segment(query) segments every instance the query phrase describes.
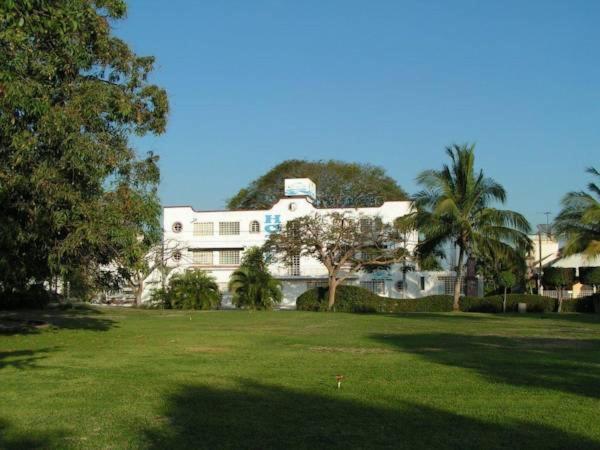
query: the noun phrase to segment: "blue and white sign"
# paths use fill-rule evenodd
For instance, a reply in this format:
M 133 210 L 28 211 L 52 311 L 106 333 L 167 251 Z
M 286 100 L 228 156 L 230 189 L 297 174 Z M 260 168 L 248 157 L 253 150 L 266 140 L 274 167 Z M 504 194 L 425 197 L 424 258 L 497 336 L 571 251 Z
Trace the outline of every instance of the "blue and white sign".
M 281 228 L 281 216 L 277 215 L 267 214 L 265 217 L 264 226 L 264 230 L 265 234 L 268 234 L 279 231 Z
M 311 180 L 307 178 L 300 178 L 296 179 L 285 179 L 285 183 L 284 190 L 286 196 L 307 196 L 314 200 L 316 197 L 316 187 L 315 183 Z

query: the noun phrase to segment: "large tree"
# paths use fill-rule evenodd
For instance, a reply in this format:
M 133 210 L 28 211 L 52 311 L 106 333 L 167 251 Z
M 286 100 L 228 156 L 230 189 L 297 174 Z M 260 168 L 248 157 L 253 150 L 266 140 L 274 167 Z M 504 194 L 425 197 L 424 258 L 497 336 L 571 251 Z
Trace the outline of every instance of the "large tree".
M 600 186 L 591 181 L 588 185 L 588 192 L 582 191 L 568 193 L 562 200 L 563 207 L 555 221 L 554 231 L 566 241 L 561 253 L 565 256 L 581 253 L 590 258 L 600 255 Z M 600 172 L 592 167 L 586 171 L 600 180 Z
M 413 212 L 404 219 L 409 226 L 419 231 L 422 237 L 417 248 L 418 254 L 425 255 L 438 252 L 447 245 L 457 246 L 458 250 L 458 260 L 453 262 L 456 271 L 453 310 L 459 312 L 461 289 L 465 262 L 470 257 L 481 255 L 505 255 L 511 259 L 517 259 L 519 249 L 530 248 L 531 244 L 527 234 L 531 228 L 526 218 L 517 212 L 497 209 L 491 206 L 492 202 L 505 203 L 506 193 L 503 187 L 492 179 L 485 176 L 482 170 L 476 171 L 475 164 L 474 146 L 465 145 L 461 146 L 455 145 L 446 149 L 446 153 L 450 157 L 451 163 L 443 166 L 441 170 L 426 170 L 417 177 L 417 181 L 424 189 L 414 196 Z
M 140 251 L 134 247 L 141 235 L 146 248 L 160 236 L 159 216 L 160 210 L 156 192 L 159 174 L 155 155 L 140 158 L 129 142 L 129 135 L 161 134 L 165 130 L 168 105 L 165 91 L 149 83 L 147 78 L 153 67 L 153 57 L 138 57 L 125 42 L 111 34 L 113 22 L 126 16 L 125 0 L 36 0 L 20 1 L 4 0 L 0 6 L 0 289 L 11 291 L 85 268 L 93 273 L 120 254 Z
M 408 197 L 404 190 L 390 177 L 386 175 L 384 169 L 368 164 L 348 163 L 334 160 L 322 161 L 288 160 L 277 165 L 264 175 L 253 181 L 228 201 L 228 209 L 263 209 L 271 207 L 276 201 L 284 195 L 284 179 L 289 178 L 310 178 L 317 185 L 317 206 L 330 208 L 341 207 L 361 207 L 378 206 L 385 201 L 398 200 L 406 200 Z
M 377 268 L 386 268 L 392 264 L 403 262 L 408 252 L 402 234 L 393 225 L 383 223 L 379 217 L 353 216 L 342 213 L 316 214 L 304 216 L 289 221 L 277 232 L 272 233 L 265 244 L 265 248 L 273 257 L 274 261 L 288 263 L 298 257 L 309 257 L 315 259 L 324 265 L 328 273 L 328 309 L 334 309 L 336 288 L 351 276 L 362 270 L 371 270 Z

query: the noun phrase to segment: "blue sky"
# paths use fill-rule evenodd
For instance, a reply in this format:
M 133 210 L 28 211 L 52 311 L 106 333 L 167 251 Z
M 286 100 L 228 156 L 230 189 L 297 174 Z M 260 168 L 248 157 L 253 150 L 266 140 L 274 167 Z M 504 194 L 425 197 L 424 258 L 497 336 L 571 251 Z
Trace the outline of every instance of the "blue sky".
M 164 204 L 190 204 L 199 209 L 220 208 L 237 190 L 285 158 L 338 159 L 379 164 L 409 192 L 417 190 L 414 179 L 420 170 L 440 167 L 445 160 L 444 147 L 454 142 L 476 142 L 478 165 L 508 189 L 508 207 L 522 212 L 534 223 L 546 222 L 542 211 L 557 212 L 563 193 L 584 187 L 588 180 L 583 170 L 590 165 L 600 166 L 600 26 L 600 1 L 336 1 L 130 0 L 127 20 L 116 23 L 116 30 L 140 55 L 155 55 L 158 64 L 152 80 L 168 90 L 171 108 L 168 130 L 163 136 L 145 138 L 137 143 L 140 150 L 156 150 L 161 156 L 162 177 L 161 196 Z

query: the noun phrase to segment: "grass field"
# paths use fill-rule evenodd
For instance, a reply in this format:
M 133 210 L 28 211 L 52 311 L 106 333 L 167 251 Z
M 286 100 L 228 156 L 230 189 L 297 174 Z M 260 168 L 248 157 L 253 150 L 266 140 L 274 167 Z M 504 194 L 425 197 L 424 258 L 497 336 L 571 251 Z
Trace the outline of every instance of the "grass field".
M 441 314 L 361 315 L 293 312 L 190 312 L 113 309 L 18 314 L 47 321 L 52 326 L 27 332 L 0 335 L 0 448 L 208 448 L 283 448 L 514 449 L 600 449 L 600 315 L 529 315 Z M 335 375 L 345 376 L 338 391 Z

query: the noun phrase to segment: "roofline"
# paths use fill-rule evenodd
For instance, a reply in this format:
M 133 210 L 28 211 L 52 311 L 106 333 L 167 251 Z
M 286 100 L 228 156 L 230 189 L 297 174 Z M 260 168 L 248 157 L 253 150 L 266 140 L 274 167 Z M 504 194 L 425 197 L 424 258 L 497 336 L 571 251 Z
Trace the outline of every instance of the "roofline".
M 306 200 L 316 210 L 328 210 L 338 209 L 342 210 L 353 209 L 375 209 L 380 208 L 387 203 L 414 203 L 409 200 L 389 200 L 385 201 L 378 206 L 364 206 L 356 207 L 352 206 L 342 207 L 316 207 L 313 202 L 309 201 L 311 197 L 307 195 L 303 196 L 283 196 L 274 203 L 267 209 L 225 209 L 203 210 L 199 210 L 190 205 L 171 205 L 163 206 L 162 209 L 173 208 L 188 208 L 195 212 L 201 213 L 206 212 L 206 213 L 229 212 L 245 212 L 270 211 L 280 201 L 286 199 L 297 199 L 301 198 Z

